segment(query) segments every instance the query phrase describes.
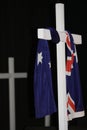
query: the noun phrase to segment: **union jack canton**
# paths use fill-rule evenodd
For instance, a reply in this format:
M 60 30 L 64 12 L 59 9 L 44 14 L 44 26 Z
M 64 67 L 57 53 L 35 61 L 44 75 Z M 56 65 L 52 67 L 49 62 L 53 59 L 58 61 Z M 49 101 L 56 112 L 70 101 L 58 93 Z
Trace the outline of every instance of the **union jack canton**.
M 75 46 L 73 38 L 71 34 L 69 33 L 71 32 L 66 31 L 66 85 L 67 89 L 66 87 L 67 91 L 67 109 L 68 121 L 74 119 L 74 118 L 83 117 L 85 115 L 83 103 L 82 94 L 81 88 L 80 77 L 79 72 L 78 59 L 77 55 L 76 46 Z

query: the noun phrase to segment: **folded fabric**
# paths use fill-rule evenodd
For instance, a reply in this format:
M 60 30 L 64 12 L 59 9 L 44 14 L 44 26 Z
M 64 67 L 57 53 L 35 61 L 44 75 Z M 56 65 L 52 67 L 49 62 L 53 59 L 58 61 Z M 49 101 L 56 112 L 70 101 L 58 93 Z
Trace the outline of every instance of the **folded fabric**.
M 57 111 L 54 95 L 53 90 L 52 76 L 51 71 L 51 61 L 49 48 L 48 43 L 48 41 L 43 39 L 39 39 L 38 42 L 36 58 L 35 64 L 34 75 L 34 99 L 35 113 L 35 117 L 37 118 L 41 118 L 47 115 L 51 115 L 53 113 Z M 50 27 L 51 28 L 47 28 L 50 30 L 52 39 L 52 42 L 56 42 L 55 43 L 59 42 L 59 36 L 56 30 L 55 29 Z
M 68 120 L 71 120 L 75 118 L 82 117 L 85 115 L 83 103 L 82 94 L 81 88 L 80 77 L 79 71 L 78 60 L 77 54 L 76 47 L 74 43 L 74 41 L 72 35 L 71 36 L 70 32 L 66 31 L 66 85 L 67 89 L 66 87 L 67 91 L 67 110 Z

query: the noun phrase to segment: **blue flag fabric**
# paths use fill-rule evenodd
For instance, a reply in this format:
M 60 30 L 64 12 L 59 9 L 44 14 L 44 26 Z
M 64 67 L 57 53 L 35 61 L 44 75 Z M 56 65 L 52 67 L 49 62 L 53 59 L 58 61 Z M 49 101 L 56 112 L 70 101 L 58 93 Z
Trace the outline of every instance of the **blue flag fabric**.
M 71 120 L 75 118 L 82 117 L 85 115 L 83 103 L 82 94 L 81 88 L 80 77 L 79 72 L 78 59 L 76 50 L 76 46 L 75 46 L 73 38 L 71 34 L 69 34 L 71 33 L 67 31 L 66 34 L 67 35 L 66 38 L 66 79 L 67 95 L 67 110 L 68 120 Z
M 51 115 L 53 113 L 57 111 L 54 95 L 53 90 L 52 78 L 51 69 L 51 64 L 50 53 L 48 43 L 48 41 L 43 39 L 39 39 L 38 42 L 36 58 L 35 64 L 34 75 L 34 94 L 35 116 L 37 118 L 41 118 L 47 115 Z M 59 37 L 57 31 L 53 28 L 49 28 L 49 29 L 51 32 L 52 41 L 54 42 L 58 42 L 59 41 Z

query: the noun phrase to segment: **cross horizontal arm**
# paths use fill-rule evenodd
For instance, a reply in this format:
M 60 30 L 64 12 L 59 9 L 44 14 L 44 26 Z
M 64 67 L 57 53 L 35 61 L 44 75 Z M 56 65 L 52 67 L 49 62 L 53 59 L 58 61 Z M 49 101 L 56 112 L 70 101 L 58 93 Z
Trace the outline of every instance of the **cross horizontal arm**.
M 51 40 L 51 34 L 49 29 L 39 28 L 37 31 L 38 38 L 41 39 Z M 74 41 L 75 44 L 82 44 L 82 36 L 77 34 L 72 34 Z M 61 40 L 59 41 L 66 42 L 66 34 L 64 30 L 64 32 L 60 31 L 58 32 L 60 39 Z
M 0 79 L 8 79 L 12 77 L 15 78 L 27 78 L 27 73 L 7 73 L 1 74 L 0 72 Z

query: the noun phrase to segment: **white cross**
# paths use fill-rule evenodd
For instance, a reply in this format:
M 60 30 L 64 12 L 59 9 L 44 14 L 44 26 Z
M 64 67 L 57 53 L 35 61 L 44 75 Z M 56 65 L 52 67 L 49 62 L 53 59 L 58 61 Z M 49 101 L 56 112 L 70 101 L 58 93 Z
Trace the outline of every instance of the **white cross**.
M 59 87 L 60 86 L 65 86 L 65 82 L 60 82 L 64 79 L 62 78 L 65 77 L 64 74 L 64 63 L 65 59 L 64 61 L 65 57 L 65 54 L 63 53 L 64 49 L 63 51 L 64 47 L 64 44 L 62 44 L 66 42 L 66 33 L 63 31 L 58 31 L 59 36 L 60 38 L 60 42 L 62 43 L 58 44 L 57 45 L 57 59 L 58 63 L 57 64 L 58 70 L 57 75 L 58 75 L 57 79 L 58 77 L 57 81 L 58 79 L 58 94 L 61 94 L 62 91 L 62 95 L 60 97 L 59 95 L 58 102 L 59 104 L 60 102 L 59 108 L 60 112 L 59 114 L 62 118 L 61 117 L 62 123 L 64 119 L 64 115 L 61 113 L 63 113 L 62 110 L 66 111 L 65 110 L 67 109 L 65 109 L 63 104 L 61 106 L 61 99 L 64 97 L 65 93 L 64 91 L 66 90 L 62 88 L 65 88 L 63 87 Z M 40 28 L 37 30 L 38 38 L 39 39 L 51 40 L 51 35 L 50 30 L 42 28 Z M 74 41 L 75 44 L 82 44 L 82 39 L 81 35 L 76 34 L 72 34 Z M 45 126 L 50 126 L 50 117 L 48 114 L 45 118 Z M 60 60 L 59 55 L 61 55 L 61 59 Z M 60 127 L 62 126 L 63 129 L 63 122 L 62 125 Z M 64 100 L 63 102 L 65 104 Z M 62 66 L 63 68 L 61 68 Z M 62 85 L 60 84 L 62 83 Z M 59 15 L 58 16 L 59 18 Z M 65 125 L 64 126 L 65 128 Z
M 65 113 L 67 113 L 66 100 L 66 85 L 65 70 L 65 44 L 64 44 L 66 41 L 66 35 L 64 29 L 65 28 L 64 25 L 64 4 L 60 3 L 58 3 L 55 5 L 56 21 L 56 30 L 58 31 L 60 39 L 60 43 L 56 45 L 57 55 L 57 82 L 58 86 L 57 84 L 58 92 L 58 112 L 59 130 L 68 130 L 67 114 Z M 37 30 L 38 38 L 41 39 L 51 40 L 51 35 L 50 30 L 42 28 L 40 28 Z M 80 44 L 82 43 L 82 39 L 81 35 L 76 34 L 72 34 L 74 41 L 75 44 Z M 45 126 L 50 126 L 50 115 L 47 115 L 45 118 Z
M 12 57 L 8 59 L 8 73 L 0 73 L 0 79 L 9 79 L 9 112 L 10 122 L 9 120 L 10 126 L 10 130 L 16 130 L 16 125 L 15 121 L 16 123 L 15 116 L 15 78 L 27 78 L 27 73 L 15 73 L 14 70 L 14 57 L 13 59 Z

